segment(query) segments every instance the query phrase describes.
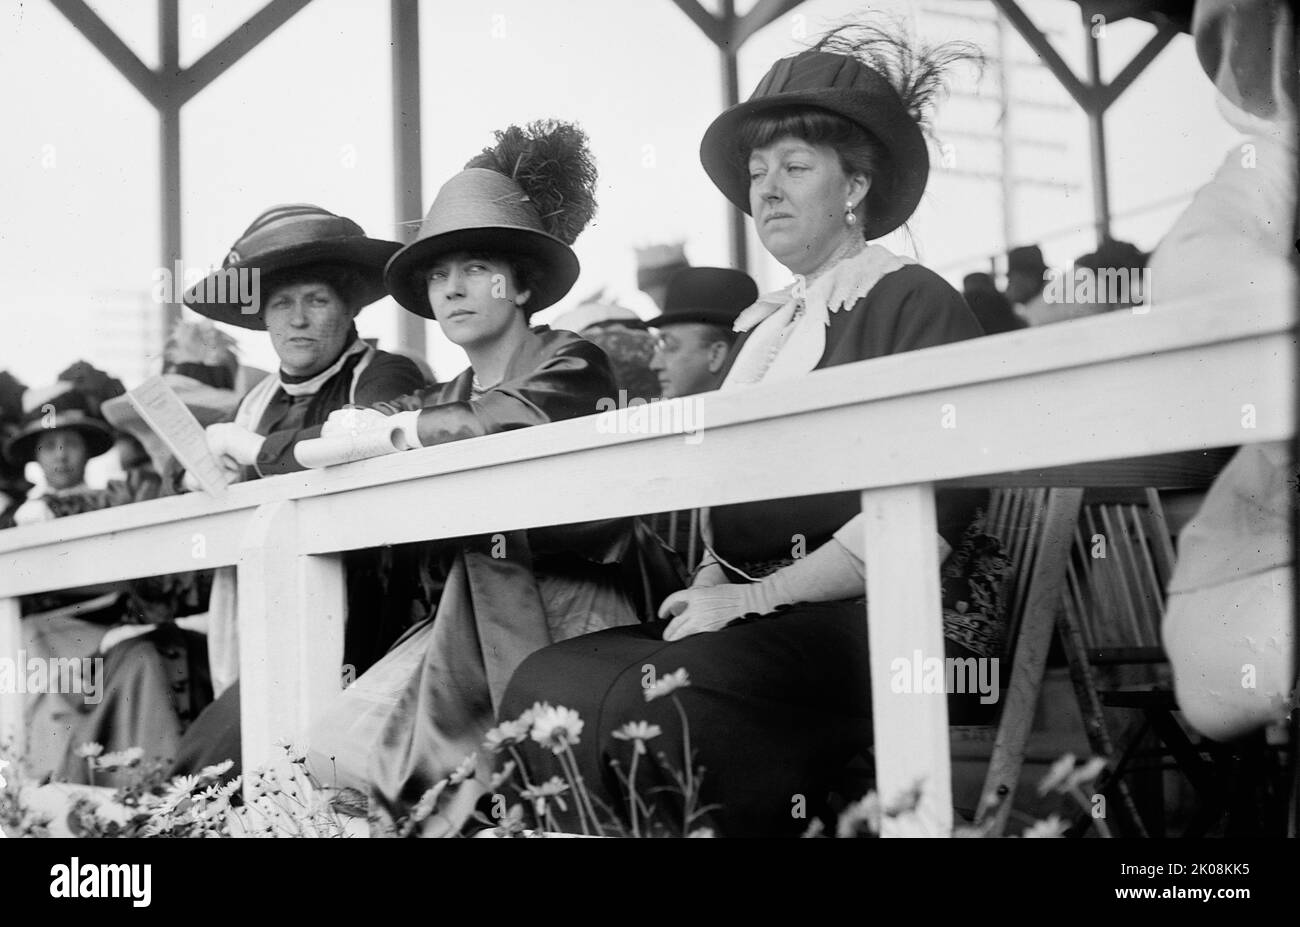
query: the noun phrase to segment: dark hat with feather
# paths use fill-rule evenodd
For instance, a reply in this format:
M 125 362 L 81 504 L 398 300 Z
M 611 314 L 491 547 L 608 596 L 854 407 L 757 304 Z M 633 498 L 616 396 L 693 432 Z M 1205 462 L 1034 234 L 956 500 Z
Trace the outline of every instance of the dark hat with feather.
M 596 172 L 584 132 L 576 125 L 554 121 L 541 121 L 496 132 L 496 146 L 484 150 L 442 186 L 419 229 L 416 240 L 393 255 L 385 269 L 385 281 L 392 296 L 409 311 L 426 318 L 434 318 L 422 272 L 440 255 L 461 251 L 487 251 L 528 259 L 535 269 L 527 284 L 532 294 L 525 308 L 529 315 L 558 301 L 566 295 L 579 276 L 579 261 L 571 246 L 594 215 Z
M 711 123 L 701 142 L 701 161 L 708 175 L 723 194 L 744 212 L 750 213 L 748 155 L 742 142 L 746 124 L 755 117 L 785 115 L 808 109 L 829 112 L 861 128 L 875 141 L 879 159 L 873 168 L 863 233 L 868 240 L 878 238 L 904 224 L 917 207 L 927 184 L 930 164 L 924 132 L 935 98 L 942 92 L 947 66 L 962 59 L 979 60 L 978 50 L 968 43 L 950 42 L 939 46 L 914 48 L 901 31 L 865 23 L 849 23 L 832 30 L 807 51 L 776 61 L 748 99 L 727 109 Z

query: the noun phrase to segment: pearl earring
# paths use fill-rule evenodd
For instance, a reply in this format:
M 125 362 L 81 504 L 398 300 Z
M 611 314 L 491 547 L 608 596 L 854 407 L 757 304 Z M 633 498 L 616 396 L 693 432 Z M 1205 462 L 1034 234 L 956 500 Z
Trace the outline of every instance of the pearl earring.
M 854 212 L 854 203 L 850 200 L 846 200 L 845 222 L 849 226 L 855 225 L 857 218 Z

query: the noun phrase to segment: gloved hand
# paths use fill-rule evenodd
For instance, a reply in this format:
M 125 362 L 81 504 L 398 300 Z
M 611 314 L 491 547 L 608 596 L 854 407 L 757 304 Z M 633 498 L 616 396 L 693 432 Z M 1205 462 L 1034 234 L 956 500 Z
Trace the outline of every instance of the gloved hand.
M 254 432 L 233 423 L 219 423 L 207 426 L 206 435 L 209 448 L 220 461 L 223 457 L 245 466 L 254 466 L 265 439 Z
M 719 630 L 734 620 L 749 614 L 761 615 L 775 611 L 778 604 L 772 597 L 773 588 L 764 582 L 739 584 L 725 583 L 708 586 L 694 586 L 674 593 L 664 600 L 659 610 L 659 619 L 674 618 L 662 634 L 665 641 L 675 641 L 697 633 Z
M 321 437 L 338 437 L 358 434 L 375 428 L 391 426 L 390 417 L 382 412 L 367 408 L 350 406 L 332 412 L 322 426 Z
M 822 602 L 861 597 L 864 593 L 865 580 L 861 565 L 838 540 L 832 539 L 806 556 L 754 583 L 699 585 L 671 594 L 661 605 L 658 616 L 662 619 L 675 616 L 664 632 L 663 640 L 673 641 L 701 632 L 719 630 L 738 618 L 751 614 L 764 615 L 796 602 Z

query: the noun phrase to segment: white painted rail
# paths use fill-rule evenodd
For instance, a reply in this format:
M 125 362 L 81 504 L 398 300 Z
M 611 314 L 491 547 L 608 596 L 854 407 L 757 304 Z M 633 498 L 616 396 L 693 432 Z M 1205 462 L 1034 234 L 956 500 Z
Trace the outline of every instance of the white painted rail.
M 270 759 L 277 738 L 301 739 L 324 695 L 338 686 L 345 595 L 340 552 L 357 548 L 829 491 L 862 490 L 866 525 L 875 725 L 880 791 L 887 797 L 923 780 L 925 816 L 940 830 L 952 821 L 946 707 L 943 695 L 892 694 L 887 686 L 892 659 L 943 653 L 936 584 L 933 489 L 937 485 L 1053 485 L 1124 481 L 1135 470 L 1102 463 L 1205 448 L 1287 439 L 1295 430 L 1295 310 L 1288 293 L 1259 293 L 1253 303 L 1209 298 L 1142 313 L 1117 313 L 919 351 L 813 373 L 800 381 L 695 397 L 703 438 L 633 432 L 624 412 L 590 417 L 315 471 L 236 485 L 220 501 L 199 495 L 171 498 L 0 532 L 0 658 L 14 656 L 20 640 L 17 595 L 199 568 L 236 565 L 239 571 L 244 760 L 250 768 Z M 21 695 L 0 695 L 0 735 L 21 738 Z

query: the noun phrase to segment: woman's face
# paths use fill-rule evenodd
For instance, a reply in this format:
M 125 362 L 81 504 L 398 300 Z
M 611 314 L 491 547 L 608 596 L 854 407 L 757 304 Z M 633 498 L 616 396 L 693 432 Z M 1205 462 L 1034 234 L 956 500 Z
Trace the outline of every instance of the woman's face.
M 35 446 L 35 458 L 42 470 L 47 484 L 54 490 L 62 490 L 71 488 L 83 483 L 88 454 L 84 439 L 80 433 L 71 429 L 64 428 L 51 430 L 40 435 Z
M 352 328 L 353 314 L 333 287 L 323 282 L 307 282 L 278 287 L 269 294 L 263 313 L 268 332 L 284 372 L 294 376 L 311 376 L 325 369 L 336 360 L 348 342 Z
M 810 143 L 791 135 L 751 152 L 748 164 L 750 183 L 750 206 L 760 239 L 769 253 L 794 273 L 808 273 L 818 268 L 850 236 L 861 236 L 860 225 L 849 226 L 845 220 L 847 203 L 860 204 L 870 185 L 864 174 L 846 174 L 836 151 L 829 146 Z
M 427 294 L 436 319 L 449 340 L 464 348 L 488 344 L 522 321 L 523 316 L 520 306 L 527 301 L 530 292 L 518 289 L 509 263 L 495 257 L 458 252 L 438 257 L 426 272 Z

